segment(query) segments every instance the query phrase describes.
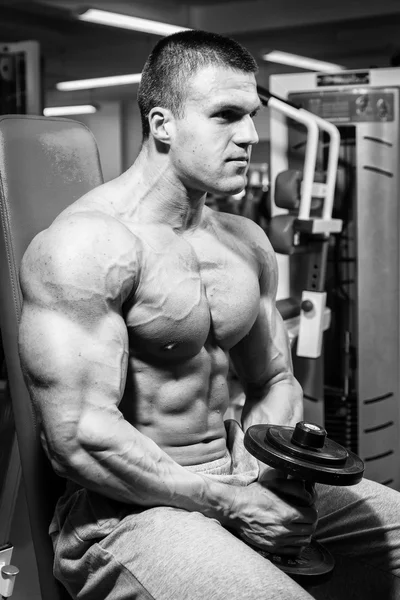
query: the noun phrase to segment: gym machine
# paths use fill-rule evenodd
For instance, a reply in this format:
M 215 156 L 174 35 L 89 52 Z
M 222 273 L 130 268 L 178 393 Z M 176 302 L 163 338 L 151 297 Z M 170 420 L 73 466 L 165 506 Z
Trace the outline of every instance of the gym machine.
M 21 480 L 21 473 L 20 460 L 15 433 L 13 416 L 8 387 L 3 348 L 0 338 L 0 429 L 1 433 L 0 470 L 2 475 L 0 482 L 0 597 L 7 598 L 12 595 L 18 568 L 10 564 L 12 559 L 13 547 L 10 541 L 10 531 Z M 0 114 L 40 114 L 42 107 L 42 101 L 40 85 L 40 55 L 39 44 L 33 40 L 25 42 L 6 44 L 0 42 Z
M 269 91 L 259 87 L 258 92 L 263 104 L 301 125 L 306 129 L 305 154 L 300 171 L 284 170 L 277 175 L 275 185 L 275 204 L 286 210 L 284 214 L 272 216 L 268 229 L 269 238 L 275 250 L 288 254 L 307 256 L 307 264 L 312 266 L 302 283 L 301 295 L 288 293 L 285 298 L 291 309 L 287 312 L 282 302 L 279 307 L 284 316 L 291 313 L 300 317 L 297 335 L 296 356 L 307 358 L 317 358 L 321 355 L 323 331 L 329 327 L 330 310 L 326 311 L 326 294 L 324 289 L 326 261 L 326 251 L 331 234 L 340 232 L 342 228 L 342 220 L 332 218 L 332 213 L 337 174 L 340 142 L 340 136 L 337 128 L 319 116 L 312 115 L 309 111 L 296 107 L 275 96 Z M 324 182 L 318 182 L 316 176 L 316 165 L 320 132 L 325 132 L 329 139 L 327 151 L 327 168 Z M 314 198 L 318 200 L 317 204 L 313 203 Z
M 324 362 L 324 383 L 316 400 L 323 409 L 323 422 L 331 438 L 359 455 L 365 463 L 365 476 L 396 489 L 400 489 L 399 383 L 399 208 L 399 102 L 400 68 L 337 72 L 332 74 L 311 73 L 276 75 L 270 77 L 270 91 L 294 105 L 337 126 L 341 136 L 337 184 L 332 214 L 343 222 L 343 229 L 332 237 L 328 248 L 326 281 L 327 303 L 332 310 L 331 326 L 325 335 Z M 295 172 L 304 161 L 306 136 L 305 128 L 275 110 L 270 110 L 271 155 L 270 164 L 272 196 L 276 201 L 277 183 L 281 172 Z M 281 289 L 279 297 L 289 297 L 297 292 L 301 270 L 299 256 L 280 253 L 278 257 Z M 326 136 L 323 132 L 320 137 L 317 159 L 317 172 L 324 174 L 327 168 Z M 274 217 L 288 212 L 274 202 L 270 208 Z
M 275 174 L 274 199 L 281 212 L 269 215 L 267 231 L 275 251 L 297 259 L 297 286 L 287 286 L 285 296 L 278 301 L 278 307 L 285 321 L 295 356 L 302 360 L 303 373 L 309 371 L 309 365 L 321 357 L 324 331 L 329 328 L 331 314 L 326 302 L 325 284 L 328 250 L 332 234 L 339 234 L 342 229 L 342 219 L 332 218 L 340 145 L 340 134 L 336 127 L 319 116 L 292 104 L 259 87 L 258 91 L 261 101 L 286 119 L 290 119 L 305 128 L 304 153 L 296 169 L 285 168 Z M 362 479 L 365 464 L 356 454 L 327 437 L 327 432 L 322 426 L 310 421 L 298 422 L 295 428 L 268 424 L 254 425 L 246 431 L 244 441 L 246 449 L 258 459 L 288 476 L 301 479 L 311 491 L 316 482 L 332 485 L 354 485 Z M 255 548 L 261 555 L 270 560 L 279 568 L 306 587 L 318 585 L 328 579 L 334 568 L 334 559 L 322 545 L 313 540 L 299 555 L 288 556 L 271 553 Z M 317 172 L 317 158 L 321 133 L 329 139 L 326 145 L 326 164 L 323 172 Z M 322 415 L 314 412 L 319 422 Z
M 41 114 L 42 110 L 42 95 L 40 87 L 40 53 L 39 44 L 34 41 L 29 41 L 25 42 L 13 43 L 8 44 L 0 43 L 0 114 Z
M 272 214 L 266 192 L 267 174 L 263 165 L 250 166 L 248 175 L 249 181 L 245 198 L 240 202 L 249 212 L 245 215 L 253 219 L 258 210 L 259 224 L 265 229 L 276 252 L 296 257 L 299 275 L 295 286 L 282 286 L 280 273 L 277 307 L 285 323 L 291 343 L 295 374 L 303 389 L 306 418 L 310 421 L 322 424 L 324 416 L 321 403 L 318 399 L 322 385 L 322 349 L 323 333 L 329 328 L 331 320 L 331 310 L 326 304 L 325 279 L 328 246 L 332 235 L 341 231 L 342 223 L 340 219 L 332 217 L 340 144 L 340 135 L 337 127 L 326 120 L 292 104 L 258 85 L 258 93 L 262 103 L 285 118 L 289 118 L 305 128 L 306 134 L 304 144 L 305 152 L 298 170 L 290 169 L 285 164 L 279 173 L 270 174 L 276 179 L 273 186 L 276 205 L 282 207 Z M 233 377 L 232 390 L 234 398 L 232 405 L 226 417 L 237 419 L 245 399 L 243 393 L 238 395 L 238 384 Z M 321 132 L 329 138 L 326 148 L 327 168 L 324 174 L 316 172 L 317 161 Z M 254 200 L 259 202 L 255 211 Z

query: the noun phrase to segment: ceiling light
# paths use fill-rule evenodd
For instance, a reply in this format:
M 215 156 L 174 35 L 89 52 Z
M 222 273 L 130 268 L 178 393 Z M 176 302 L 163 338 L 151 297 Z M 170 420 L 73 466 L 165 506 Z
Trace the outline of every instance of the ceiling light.
M 56 88 L 61 91 L 68 91 L 86 89 L 115 86 L 139 83 L 141 79 L 141 73 L 114 76 L 68 81 L 59 82 L 56 84 Z
M 44 108 L 43 112 L 44 116 L 55 116 L 70 115 L 89 114 L 94 113 L 98 110 L 95 106 L 91 105 L 72 105 L 70 106 L 62 106 L 48 107 Z
M 78 14 L 78 19 L 83 21 L 138 31 L 153 34 L 164 36 L 172 34 L 181 31 L 187 30 L 188 28 L 178 26 L 166 23 L 111 12 L 95 9 L 89 9 L 83 13 Z
M 313 70 L 323 72 L 334 72 L 346 69 L 343 66 L 329 62 L 319 61 L 319 60 L 279 51 L 272 51 L 262 56 L 262 58 L 267 61 L 282 64 L 293 66 L 304 69 Z

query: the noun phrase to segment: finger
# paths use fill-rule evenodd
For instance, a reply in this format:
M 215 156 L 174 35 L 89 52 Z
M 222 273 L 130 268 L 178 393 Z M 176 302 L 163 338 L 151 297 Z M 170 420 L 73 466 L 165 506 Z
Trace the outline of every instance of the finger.
M 271 552 L 275 551 L 271 549 L 271 543 L 266 541 L 261 537 L 257 537 L 253 539 L 248 538 L 246 535 L 242 534 L 241 533 L 240 538 L 241 540 L 248 545 L 256 549 L 261 550 L 267 552 Z
M 300 524 L 296 523 L 291 526 L 288 532 L 289 535 L 300 536 L 304 535 L 305 536 L 309 536 L 313 535 L 315 529 L 313 525 L 314 524 Z
M 291 535 L 286 537 L 280 542 L 283 547 L 291 546 L 296 547 L 304 546 L 303 547 L 307 546 L 311 543 L 312 537 L 311 533 L 307 532 L 307 533 L 299 535 Z
M 284 473 L 274 468 L 268 466 L 264 464 L 259 461 L 260 467 L 260 474 L 258 480 L 260 483 L 264 482 L 268 482 L 277 480 L 283 480 L 287 478 Z
M 313 507 L 299 507 L 293 506 L 293 513 L 290 520 L 294 523 L 301 524 L 315 524 L 318 520 L 318 511 Z
M 317 527 L 317 521 L 311 523 L 297 522 L 293 522 L 286 526 L 288 533 L 292 533 L 297 536 L 300 535 L 314 535 L 316 531 Z
M 305 491 L 310 495 L 311 503 L 316 503 L 318 499 L 318 493 L 316 489 L 315 485 L 313 482 L 305 481 L 304 483 Z

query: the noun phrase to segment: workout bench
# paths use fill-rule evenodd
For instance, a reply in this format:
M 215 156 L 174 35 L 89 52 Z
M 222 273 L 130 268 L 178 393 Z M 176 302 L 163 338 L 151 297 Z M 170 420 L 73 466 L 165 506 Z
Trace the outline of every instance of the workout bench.
M 41 447 L 35 413 L 22 374 L 19 360 L 17 343 L 18 327 L 22 304 L 22 298 L 18 280 L 19 267 L 25 250 L 37 233 L 47 228 L 60 212 L 70 204 L 103 181 L 97 146 L 92 134 L 83 124 L 67 119 L 34 116 L 0 116 L 0 211 L 2 230 L 0 238 L 0 326 L 3 342 L 24 486 L 38 571 L 42 600 L 66 600 L 71 598 L 66 590 L 53 578 L 53 551 L 48 529 L 56 501 L 64 486 L 64 481 L 55 475 Z M 13 464 L 12 468 L 19 469 L 19 465 Z M 0 540 L 1 544 L 11 540 Z

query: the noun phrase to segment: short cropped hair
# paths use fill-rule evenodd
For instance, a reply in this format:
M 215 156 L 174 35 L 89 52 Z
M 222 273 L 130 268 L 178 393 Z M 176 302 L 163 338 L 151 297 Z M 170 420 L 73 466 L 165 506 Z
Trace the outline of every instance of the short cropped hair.
M 183 109 L 189 79 L 201 68 L 212 66 L 221 66 L 248 73 L 256 73 L 258 69 L 257 63 L 253 57 L 245 48 L 235 41 L 227 37 L 212 33 L 199 30 L 187 30 L 165 37 L 157 43 L 148 58 L 143 69 L 141 81 L 138 92 L 138 101 L 141 117 L 143 140 L 148 139 L 150 132 L 148 117 L 151 109 L 157 106 L 169 109 L 177 117 L 183 117 Z

